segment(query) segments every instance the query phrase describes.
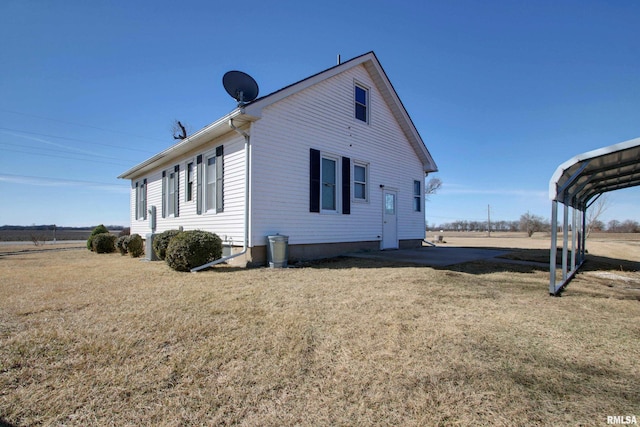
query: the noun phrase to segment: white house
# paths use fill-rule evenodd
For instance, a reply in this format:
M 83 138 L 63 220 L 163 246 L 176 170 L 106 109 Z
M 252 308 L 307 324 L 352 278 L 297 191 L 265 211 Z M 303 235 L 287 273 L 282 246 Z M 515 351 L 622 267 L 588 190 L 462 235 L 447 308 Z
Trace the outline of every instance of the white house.
M 217 233 L 235 253 L 244 252 L 233 260 L 241 265 L 265 263 L 267 235 L 289 235 L 289 260 L 295 260 L 327 257 L 351 251 L 419 247 L 425 235 L 424 188 L 426 174 L 438 170 L 433 159 L 374 53 L 369 52 L 248 103 L 122 174 L 118 178 L 131 180 L 131 232 L 144 236 L 152 231 L 151 208 L 156 212 L 155 233 L 177 228 L 206 230 Z

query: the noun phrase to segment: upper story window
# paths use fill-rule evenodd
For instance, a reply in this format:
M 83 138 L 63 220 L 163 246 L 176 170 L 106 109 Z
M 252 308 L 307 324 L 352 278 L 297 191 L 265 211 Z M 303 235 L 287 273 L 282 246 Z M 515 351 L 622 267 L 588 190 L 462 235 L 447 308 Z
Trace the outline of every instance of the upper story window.
M 355 118 L 364 122 L 367 123 L 369 122 L 369 90 L 362 85 L 356 84 L 354 93 L 355 109 Z

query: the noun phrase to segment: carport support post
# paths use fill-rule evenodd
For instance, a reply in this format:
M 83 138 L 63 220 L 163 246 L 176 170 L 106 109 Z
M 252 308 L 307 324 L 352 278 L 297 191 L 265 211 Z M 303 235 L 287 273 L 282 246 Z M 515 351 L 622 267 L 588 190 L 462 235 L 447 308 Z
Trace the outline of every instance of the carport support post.
M 585 261 L 586 257 L 586 226 L 587 228 L 586 219 L 586 208 L 587 210 L 586 206 L 582 212 L 582 232 L 581 236 L 582 240 L 581 245 L 581 253 L 580 264 Z
M 569 205 L 564 203 L 563 226 L 563 238 L 562 261 L 562 282 L 565 283 L 567 279 L 568 275 L 568 234 L 569 212 Z
M 577 229 L 577 217 L 578 211 L 574 208 L 572 208 L 572 234 L 571 267 L 571 271 L 574 271 L 576 267 L 576 259 L 577 237 L 578 234 Z
M 557 247 L 557 228 L 558 224 L 557 211 L 557 205 L 559 203 L 555 200 L 552 201 L 551 228 L 551 238 L 550 261 L 550 283 L 549 292 L 551 295 L 555 295 L 556 277 L 556 269 Z

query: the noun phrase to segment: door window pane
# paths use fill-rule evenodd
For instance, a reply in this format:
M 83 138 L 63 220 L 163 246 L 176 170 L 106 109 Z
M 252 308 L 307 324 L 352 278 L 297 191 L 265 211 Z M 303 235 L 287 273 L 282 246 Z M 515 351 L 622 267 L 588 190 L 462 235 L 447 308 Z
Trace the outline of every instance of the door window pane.
M 390 193 L 385 193 L 385 213 L 389 215 L 394 215 L 395 213 L 395 195 Z

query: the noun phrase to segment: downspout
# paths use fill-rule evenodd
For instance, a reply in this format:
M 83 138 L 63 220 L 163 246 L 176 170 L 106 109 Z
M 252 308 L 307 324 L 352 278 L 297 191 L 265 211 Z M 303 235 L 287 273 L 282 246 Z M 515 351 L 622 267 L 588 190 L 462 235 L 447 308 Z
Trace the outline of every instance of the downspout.
M 250 155 L 249 151 L 250 147 L 250 135 L 246 132 L 237 128 L 233 123 L 233 118 L 230 118 L 228 122 L 229 127 L 245 138 L 245 205 L 244 214 L 244 237 L 243 248 L 241 252 L 227 256 L 197 267 L 192 268 L 190 271 L 194 273 L 243 255 L 247 253 L 249 238 L 249 180 L 250 174 L 249 163 Z

